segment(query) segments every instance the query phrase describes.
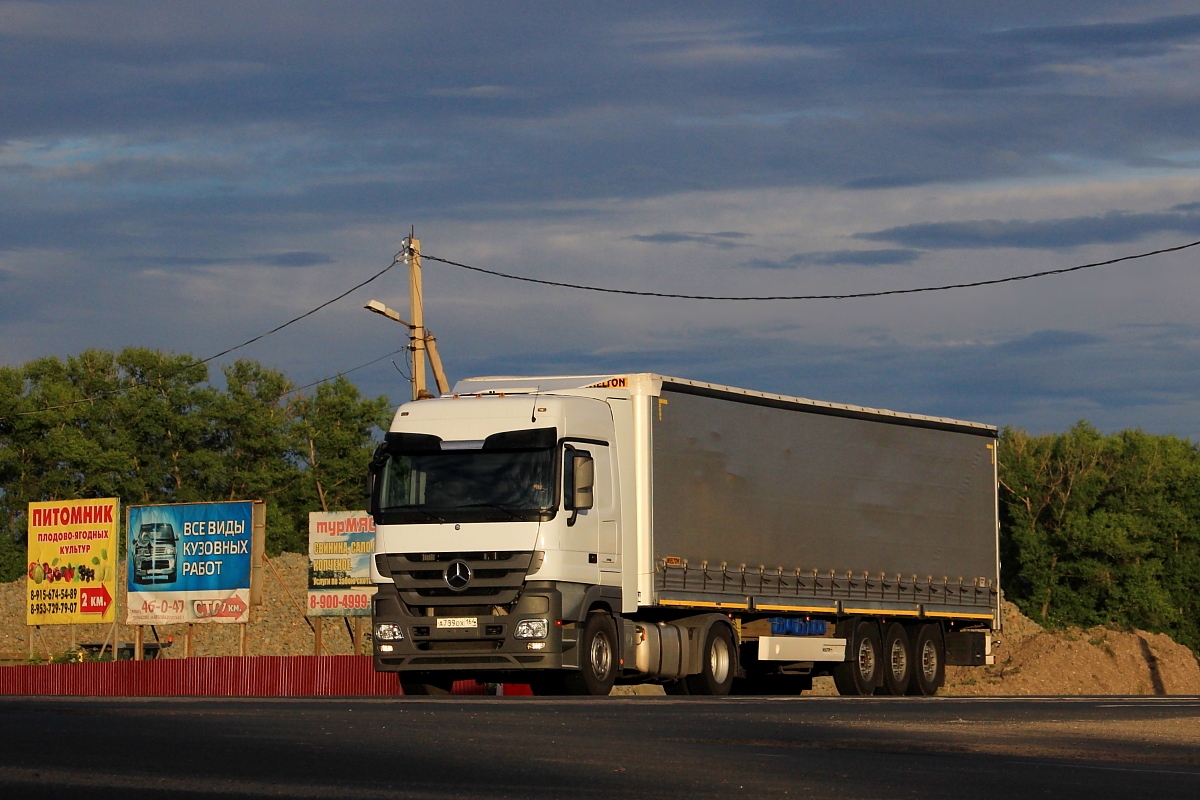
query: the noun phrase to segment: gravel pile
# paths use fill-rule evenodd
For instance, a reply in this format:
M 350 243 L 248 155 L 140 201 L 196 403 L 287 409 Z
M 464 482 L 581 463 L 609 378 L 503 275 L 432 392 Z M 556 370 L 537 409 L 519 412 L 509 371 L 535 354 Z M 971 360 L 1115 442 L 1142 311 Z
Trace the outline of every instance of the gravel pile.
M 314 651 L 314 636 L 303 610 L 307 597 L 308 555 L 285 553 L 271 559 L 264 569 L 263 605 L 252 608 L 247 633 L 247 651 L 249 655 L 311 655 Z M 25 624 L 24 592 L 26 583 L 24 579 L 0 586 L 0 660 L 10 663 L 28 659 L 30 629 Z M 212 623 L 193 625 L 193 653 L 197 656 L 237 655 L 239 650 L 239 625 Z M 35 655 L 60 654 L 69 649 L 70 626 L 44 626 L 32 631 Z M 323 649 L 326 655 L 352 654 L 353 648 L 346 624 L 339 618 L 327 618 L 324 624 Z M 183 658 L 186 625 L 156 626 L 157 637 L 164 642 L 173 637 L 173 645 L 164 651 L 163 658 Z M 110 625 L 77 625 L 75 631 L 77 643 L 102 642 L 110 635 Z M 123 622 L 126 592 L 123 584 L 118 584 L 118 622 Z M 119 624 L 118 641 L 134 642 L 134 628 Z M 147 628 L 144 640 L 154 642 L 154 633 Z M 310 618 L 314 624 L 319 624 L 319 618 Z

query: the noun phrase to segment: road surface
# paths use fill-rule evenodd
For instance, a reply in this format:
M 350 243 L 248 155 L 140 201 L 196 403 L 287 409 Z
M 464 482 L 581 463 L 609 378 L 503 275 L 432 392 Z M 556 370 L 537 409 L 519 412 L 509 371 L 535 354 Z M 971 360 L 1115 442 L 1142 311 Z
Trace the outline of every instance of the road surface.
M 0 698 L 0 797 L 172 798 L 704 798 L 720 796 L 773 797 L 895 798 L 1200 797 L 1200 698 L 923 699 L 913 698 L 475 698 L 316 699 Z

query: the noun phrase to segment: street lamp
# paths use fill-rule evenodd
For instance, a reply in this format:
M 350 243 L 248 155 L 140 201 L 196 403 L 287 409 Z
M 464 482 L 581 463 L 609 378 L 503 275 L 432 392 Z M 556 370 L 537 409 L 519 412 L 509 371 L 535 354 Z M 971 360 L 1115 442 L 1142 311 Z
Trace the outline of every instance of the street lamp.
M 449 394 L 449 385 L 444 373 L 441 360 L 436 345 L 436 339 L 428 328 L 424 328 L 421 342 L 428 353 L 436 384 L 440 394 Z M 409 329 L 409 338 L 415 344 L 410 344 L 410 349 L 416 349 L 415 343 L 418 338 L 415 326 L 401 318 L 399 313 L 378 300 L 371 299 L 364 308 L 387 318 Z M 413 400 L 430 399 L 434 396 L 425 387 L 424 363 L 420 363 L 421 369 L 417 370 L 415 361 L 413 373 Z

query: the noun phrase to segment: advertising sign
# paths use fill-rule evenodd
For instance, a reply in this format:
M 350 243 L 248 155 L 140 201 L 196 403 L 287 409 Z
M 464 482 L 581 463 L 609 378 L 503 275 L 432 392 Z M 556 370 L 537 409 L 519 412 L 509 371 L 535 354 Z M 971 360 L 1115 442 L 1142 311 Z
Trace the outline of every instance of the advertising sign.
M 127 583 L 128 595 L 126 624 L 137 625 L 180 623 L 245 623 L 250 617 L 252 570 L 260 534 L 264 507 L 260 501 L 144 506 L 131 506 L 128 510 L 127 543 Z
M 111 623 L 115 618 L 118 498 L 29 503 L 27 578 L 27 625 L 90 623 Z
M 310 552 L 308 610 L 308 616 L 371 616 L 371 597 L 376 592 L 370 576 L 370 565 L 374 550 L 375 526 L 373 518 L 365 511 L 348 511 L 344 512 L 310 512 Z

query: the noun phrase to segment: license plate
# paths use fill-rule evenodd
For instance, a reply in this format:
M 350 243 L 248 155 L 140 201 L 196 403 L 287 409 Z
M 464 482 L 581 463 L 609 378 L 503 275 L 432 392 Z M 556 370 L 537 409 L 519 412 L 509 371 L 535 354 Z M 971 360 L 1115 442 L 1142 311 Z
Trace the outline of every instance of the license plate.
M 459 618 L 443 617 L 437 619 L 436 628 L 441 629 L 475 628 L 479 625 L 476 617 L 465 617 Z

